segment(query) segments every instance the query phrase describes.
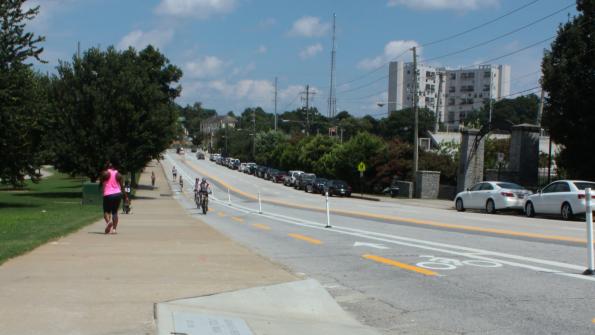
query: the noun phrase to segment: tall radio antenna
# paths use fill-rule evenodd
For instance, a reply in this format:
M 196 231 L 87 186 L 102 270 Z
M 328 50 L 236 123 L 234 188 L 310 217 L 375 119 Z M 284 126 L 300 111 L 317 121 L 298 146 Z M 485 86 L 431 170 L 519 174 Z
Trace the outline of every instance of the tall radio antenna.
M 335 30 L 336 25 L 335 23 L 336 19 L 336 15 L 337 14 L 333 13 L 333 22 L 332 41 L 331 64 L 330 87 L 328 102 L 328 118 L 334 118 L 336 113 L 336 103 L 335 90 L 336 92 L 335 83 L 335 59 L 336 55 L 335 42 L 336 34 L 335 36 L 336 28 Z

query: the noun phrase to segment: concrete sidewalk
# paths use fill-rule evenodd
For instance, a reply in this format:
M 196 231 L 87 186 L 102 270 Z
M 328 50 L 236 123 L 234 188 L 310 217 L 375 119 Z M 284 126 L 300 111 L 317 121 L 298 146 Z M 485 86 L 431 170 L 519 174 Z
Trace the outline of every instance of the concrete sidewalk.
M 141 176 L 140 185 L 150 185 L 150 173 L 155 170 L 158 188 L 141 187 L 137 193 L 138 199 L 133 202 L 132 215 L 122 215 L 117 235 L 103 235 L 104 223 L 99 221 L 68 236 L 40 247 L 26 255 L 10 260 L 0 267 L 0 334 L 150 334 L 155 332 L 153 317 L 154 303 L 297 280 L 296 276 L 225 237 L 207 225 L 187 215 L 184 209 L 173 199 L 161 167 L 153 163 Z

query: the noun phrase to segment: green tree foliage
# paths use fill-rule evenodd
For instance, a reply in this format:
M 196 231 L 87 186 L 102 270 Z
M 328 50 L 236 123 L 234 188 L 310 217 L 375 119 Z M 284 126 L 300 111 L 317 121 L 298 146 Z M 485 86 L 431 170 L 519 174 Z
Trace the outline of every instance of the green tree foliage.
M 415 115 L 412 108 L 407 108 L 399 111 L 393 112 L 386 118 L 379 121 L 378 128 L 379 135 L 386 139 L 392 139 L 396 138 L 402 141 L 413 143 L 414 132 L 413 134 Z M 432 111 L 425 109 L 418 109 L 418 128 L 420 137 L 434 128 L 435 117 Z
M 301 146 L 298 158 L 300 168 L 308 171 L 312 171 L 317 174 L 323 174 L 326 172 L 325 168 L 319 165 L 319 161 L 323 155 L 331 151 L 338 146 L 338 142 L 336 138 L 323 135 L 317 135 L 305 138 L 301 142 Z
M 573 178 L 595 180 L 595 155 L 593 155 L 593 129 L 595 129 L 595 115 L 592 110 L 595 105 L 595 41 L 595 1 L 589 0 L 577 0 L 577 9 L 579 14 L 570 21 L 559 28 L 557 37 L 551 46 L 551 50 L 546 51 L 542 62 L 543 80 L 542 84 L 544 89 L 548 94 L 545 101 L 543 123 L 549 131 L 553 141 L 563 146 L 558 161 L 559 167 L 564 170 Z
M 94 48 L 85 52 L 83 58 L 73 57 L 72 63 L 61 62 L 58 68 L 58 77 L 53 86 L 52 97 L 59 127 L 54 135 L 55 140 L 56 168 L 68 173 L 85 175 L 95 180 L 106 161 L 111 160 L 123 170 L 132 172 L 140 170 L 151 160 L 159 157 L 162 151 L 175 139 L 178 115 L 173 101 L 181 92 L 181 86 L 172 86 L 182 77 L 182 72 L 153 47 L 149 46 L 140 52 L 131 48 L 124 51 L 118 51 L 112 47 L 104 51 Z
M 539 105 L 539 98 L 536 94 L 532 94 L 525 96 L 521 96 L 514 99 L 503 99 L 492 104 L 492 119 L 494 123 L 505 122 L 509 122 L 513 124 L 521 124 L 526 123 L 533 124 L 537 124 L 537 117 Z M 488 123 L 489 117 L 489 101 L 479 110 L 468 114 L 464 121 L 466 125 L 471 125 L 478 127 Z
M 258 164 L 278 166 L 279 164 L 279 159 L 278 157 L 280 152 L 278 148 L 282 147 L 287 143 L 288 137 L 283 133 L 278 131 L 270 130 L 269 131 L 257 133 L 256 136 L 256 148 L 255 157 Z
M 42 76 L 35 73 L 31 70 L 31 65 L 24 62 L 33 57 L 39 61 L 43 49 L 38 44 L 44 41 L 44 37 L 25 31 L 26 23 L 34 18 L 39 12 L 39 7 L 23 10 L 24 0 L 2 0 L 0 4 L 0 151 L 0 178 L 2 182 L 18 186 L 22 185 L 25 176 L 30 176 L 33 181 L 38 181 L 36 170 L 41 162 L 40 151 L 40 145 L 45 128 L 47 98 L 46 81 Z

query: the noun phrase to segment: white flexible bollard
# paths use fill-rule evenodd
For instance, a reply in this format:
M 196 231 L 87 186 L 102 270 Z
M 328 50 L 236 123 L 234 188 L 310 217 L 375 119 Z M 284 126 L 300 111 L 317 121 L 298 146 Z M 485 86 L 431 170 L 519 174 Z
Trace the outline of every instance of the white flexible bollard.
M 594 254 L 593 235 L 593 226 L 592 203 L 592 192 L 591 188 L 585 188 L 585 198 L 586 204 L 585 212 L 587 228 L 587 240 L 588 262 L 588 269 L 583 273 L 586 275 L 591 275 L 595 274 Z
M 258 195 L 259 210 L 259 214 L 262 214 L 262 209 L 261 194 L 259 190 Z
M 325 228 L 331 228 L 330 219 L 330 211 L 329 200 L 329 196 L 328 192 L 325 193 L 326 205 L 326 209 L 327 223 Z
M 229 188 L 227 189 L 228 193 L 228 204 L 231 205 L 231 197 Z

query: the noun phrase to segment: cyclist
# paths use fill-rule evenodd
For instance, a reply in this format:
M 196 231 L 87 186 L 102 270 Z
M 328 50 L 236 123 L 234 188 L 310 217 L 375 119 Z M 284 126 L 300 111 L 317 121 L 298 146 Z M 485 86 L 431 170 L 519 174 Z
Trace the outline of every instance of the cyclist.
M 177 175 L 177 170 L 175 166 L 173 166 L 172 171 L 173 178 L 174 182 L 175 182 Z
M 210 186 L 206 178 L 203 178 L 199 186 L 199 203 L 202 204 L 203 197 L 206 196 L 208 200 L 208 193 L 210 193 Z
M 195 178 L 194 191 L 193 189 L 194 195 L 194 199 L 197 206 L 198 207 L 200 206 L 199 189 L 200 182 L 200 178 L 196 177 L 198 178 Z
M 180 191 L 183 191 L 183 178 L 181 175 L 179 178 Z

